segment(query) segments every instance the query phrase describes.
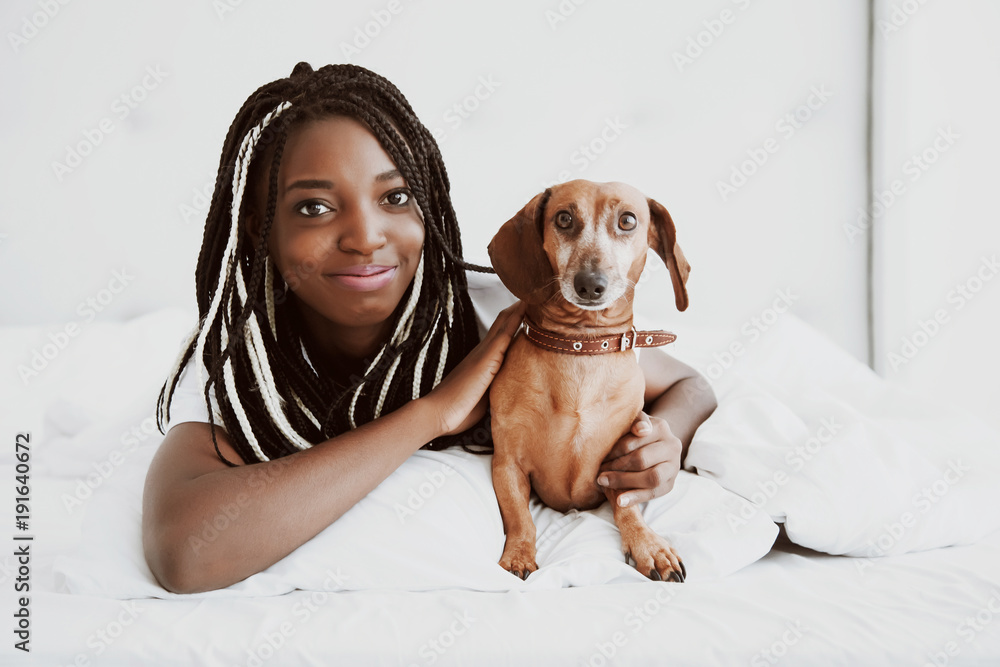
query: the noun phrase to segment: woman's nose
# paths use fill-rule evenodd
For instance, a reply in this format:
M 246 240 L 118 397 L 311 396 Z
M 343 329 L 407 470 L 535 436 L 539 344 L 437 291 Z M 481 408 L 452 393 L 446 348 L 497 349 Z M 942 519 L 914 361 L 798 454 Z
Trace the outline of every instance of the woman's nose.
M 378 212 L 363 206 L 355 206 L 343 212 L 340 221 L 340 235 L 338 241 L 338 247 L 344 252 L 369 255 L 386 245 L 386 239 L 383 227 L 379 219 Z

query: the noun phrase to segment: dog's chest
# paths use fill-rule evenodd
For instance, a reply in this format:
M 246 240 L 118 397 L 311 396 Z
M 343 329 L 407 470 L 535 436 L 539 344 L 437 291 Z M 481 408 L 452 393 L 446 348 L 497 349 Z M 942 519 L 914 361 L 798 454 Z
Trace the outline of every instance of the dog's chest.
M 642 406 L 644 380 L 633 353 L 615 353 L 588 357 L 550 352 L 540 352 L 524 339 L 514 341 L 491 394 L 494 416 L 494 440 L 498 455 L 514 455 L 530 475 L 532 486 L 544 503 L 559 510 L 592 508 L 603 501 L 604 495 L 595 482 L 600 464 L 618 439 L 627 432 Z

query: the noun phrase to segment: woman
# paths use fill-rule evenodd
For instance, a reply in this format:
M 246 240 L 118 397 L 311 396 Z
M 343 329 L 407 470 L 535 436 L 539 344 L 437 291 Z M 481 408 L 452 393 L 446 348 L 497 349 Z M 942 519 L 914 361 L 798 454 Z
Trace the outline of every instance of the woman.
M 228 131 L 197 268 L 196 283 L 200 320 L 163 389 L 158 407 L 160 427 L 169 420 L 169 429 L 148 471 L 143 501 L 143 543 L 150 570 L 167 590 L 190 593 L 225 587 L 269 567 L 338 519 L 420 447 L 468 446 L 470 429 L 487 429 L 485 394 L 524 312 L 520 303 L 502 311 L 480 343 L 464 270 L 489 271 L 465 263 L 445 170 L 434 140 L 393 84 L 365 69 L 349 65 L 312 68 L 300 62 L 289 77 L 263 86 L 246 101 Z M 681 443 L 662 418 L 643 416 L 613 457 L 640 443 L 642 449 L 608 464 L 609 484 L 638 489 L 637 502 L 669 491 L 680 465 Z M 654 379 L 673 391 L 672 410 L 678 413 L 682 400 L 677 384 L 698 374 L 670 359 Z M 680 417 L 681 438 L 705 418 Z M 226 530 L 207 529 L 221 513 L 229 519 Z

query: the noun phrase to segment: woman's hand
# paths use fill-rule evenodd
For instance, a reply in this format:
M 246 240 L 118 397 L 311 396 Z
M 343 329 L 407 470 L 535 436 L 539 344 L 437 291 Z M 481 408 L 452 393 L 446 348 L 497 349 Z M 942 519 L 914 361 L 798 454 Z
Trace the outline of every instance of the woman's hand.
M 630 491 L 619 495 L 618 502 L 623 506 L 647 501 L 665 494 L 672 489 L 681 465 L 682 443 L 672 432 L 666 420 L 641 412 L 633 424 L 631 430 L 618 440 L 603 462 L 598 477 L 600 487 Z
M 502 364 L 506 351 L 513 336 L 519 328 L 525 312 L 525 304 L 520 301 L 501 311 L 485 337 L 433 390 L 422 399 L 433 408 L 439 421 L 440 436 L 463 432 L 481 419 L 486 412 L 487 390 Z

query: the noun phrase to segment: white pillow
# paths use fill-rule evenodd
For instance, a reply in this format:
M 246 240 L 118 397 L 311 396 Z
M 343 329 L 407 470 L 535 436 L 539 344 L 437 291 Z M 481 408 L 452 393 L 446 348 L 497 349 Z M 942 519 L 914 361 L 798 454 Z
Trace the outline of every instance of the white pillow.
M 788 315 L 737 360 L 720 383 L 720 407 L 697 431 L 684 464 L 754 502 L 747 516 L 763 513 L 784 524 L 791 541 L 818 551 L 866 558 L 974 542 L 1000 527 L 1000 513 L 991 510 L 1000 504 L 1000 434 L 967 414 L 922 399 L 885 380 L 800 321 Z M 737 526 L 744 516 L 732 517 Z
M 442 452 L 419 451 L 357 505 L 321 533 L 270 568 L 228 588 L 196 595 L 200 597 L 278 595 L 294 590 L 355 590 L 372 589 L 426 590 L 450 588 L 490 591 L 547 589 L 648 579 L 623 561 L 618 530 L 611 522 L 611 507 L 606 503 L 596 511 L 561 514 L 532 500 L 531 510 L 538 527 L 538 571 L 523 581 L 498 566 L 504 537 L 491 477 L 491 458 L 449 449 Z M 141 544 L 141 495 L 145 472 L 155 448 L 143 446 L 87 501 L 80 546 L 74 552 L 58 557 L 54 566 L 57 588 L 70 593 L 119 598 L 178 597 L 158 585 L 145 562 Z M 651 526 L 672 540 L 685 563 L 689 581 L 715 579 L 744 567 L 768 553 L 778 529 L 764 513 L 734 531 L 725 518 L 748 503 L 711 481 L 682 472 L 672 493 L 647 504 L 644 515 Z M 225 519 L 219 518 L 219 528 L 225 529 Z

